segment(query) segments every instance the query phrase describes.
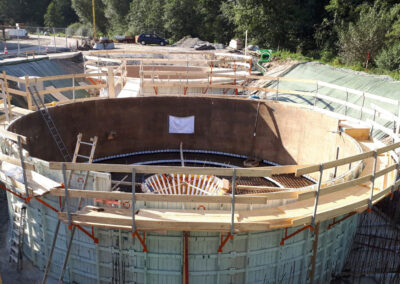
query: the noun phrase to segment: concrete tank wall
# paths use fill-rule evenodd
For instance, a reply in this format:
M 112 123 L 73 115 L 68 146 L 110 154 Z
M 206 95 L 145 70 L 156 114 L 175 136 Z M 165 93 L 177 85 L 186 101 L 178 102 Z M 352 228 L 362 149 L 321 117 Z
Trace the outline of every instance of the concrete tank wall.
M 146 150 L 176 149 L 182 141 L 185 149 L 193 149 L 210 150 L 254 156 L 281 164 L 304 164 L 317 163 L 335 159 L 337 145 L 341 143 L 341 158 L 359 152 L 353 141 L 346 138 L 337 139 L 338 120 L 323 114 L 276 102 L 224 98 L 190 97 L 140 97 L 136 98 L 114 99 L 90 101 L 49 108 L 50 112 L 65 143 L 72 153 L 78 133 L 82 132 L 85 138 L 99 136 L 96 157 L 101 157 Z M 32 113 L 15 121 L 9 129 L 28 137 L 27 149 L 32 156 L 47 160 L 61 160 L 60 155 L 39 113 Z M 168 133 L 168 115 L 181 116 L 195 116 L 195 133 L 188 135 Z M 257 123 L 257 138 L 253 139 L 258 103 L 260 103 L 259 116 Z M 111 132 L 115 133 L 115 139 L 107 139 Z
M 221 237 L 219 233 L 201 233 L 191 232 L 189 239 L 189 283 L 308 283 L 307 277 L 311 259 L 314 234 L 306 230 L 288 240 L 281 247 L 280 242 L 286 230 L 272 230 L 274 231 L 244 233 L 235 235 L 234 240 L 227 243 L 221 254 L 217 252 Z M 182 283 L 183 255 L 183 232 L 163 232 L 146 234 L 147 253 L 143 252 L 141 244 L 126 231 L 95 229 L 95 234 L 99 239 L 99 245 L 94 244 L 90 238 L 77 229 L 69 262 L 64 280 L 69 283 L 111 283 L 113 277 L 125 278 L 125 283 Z M 357 224 L 357 214 L 327 230 L 330 220 L 321 224 L 315 274 L 315 283 L 329 283 L 333 273 L 340 273 L 350 248 Z M 57 214 L 33 200 L 28 206 L 26 235 L 24 252 L 29 259 L 42 270 L 45 268 L 57 220 Z M 52 263 L 50 274 L 58 280 L 66 249 L 68 230 L 62 224 Z M 8 193 L 10 212 L 12 217 L 12 205 L 20 201 L 14 196 Z M 58 209 L 58 200 L 53 197 L 44 197 L 45 200 Z M 114 265 L 117 257 L 122 268 L 118 271 Z M 290 234 L 300 228 L 290 228 Z

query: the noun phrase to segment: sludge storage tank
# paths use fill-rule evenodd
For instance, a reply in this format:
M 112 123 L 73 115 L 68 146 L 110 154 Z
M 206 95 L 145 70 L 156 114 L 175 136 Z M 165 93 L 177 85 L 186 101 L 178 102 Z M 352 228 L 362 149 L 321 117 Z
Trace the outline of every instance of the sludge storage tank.
M 138 237 L 132 235 L 129 224 L 132 203 L 119 209 L 93 198 L 85 198 L 84 209 L 76 213 L 76 198 L 71 198 L 72 223 L 86 228 L 85 232 L 77 229 L 64 278 L 64 282 L 91 283 L 188 283 L 278 283 L 308 283 L 311 276 L 316 283 L 327 283 L 334 274 L 340 272 L 351 246 L 357 223 L 356 215 L 347 216 L 353 209 L 336 210 L 332 215 L 326 207 L 315 223 L 311 224 L 310 213 L 318 181 L 318 175 L 295 177 L 296 168 L 284 165 L 310 165 L 334 160 L 339 146 L 342 158 L 361 154 L 363 150 L 354 139 L 338 130 L 339 123 L 336 118 L 285 103 L 227 98 L 157 97 L 97 100 L 52 107 L 49 111 L 69 151 L 74 152 L 77 134 L 82 133 L 85 138 L 98 136 L 94 167 L 89 176 L 87 190 L 99 192 L 110 191 L 114 184 L 112 180 L 122 180 L 127 172 L 100 170 L 108 164 L 121 164 L 128 168 L 137 168 L 136 182 L 140 184 L 159 173 L 159 168 L 151 173 L 151 166 L 167 165 L 169 173 L 182 171 L 181 162 L 185 163 L 184 168 L 206 166 L 199 174 L 218 177 L 226 183 L 226 195 L 186 198 L 178 196 L 172 198 L 158 192 L 146 194 L 157 198 L 141 197 L 140 186 L 136 186 L 137 198 L 135 206 Z M 25 253 L 39 269 L 45 269 L 58 217 L 54 209 L 60 209 L 59 198 L 56 193 L 46 193 L 28 202 Z M 63 161 L 38 111 L 16 120 L 8 129 L 27 138 L 25 149 L 29 154 L 26 159 L 33 164 L 36 172 L 58 183 L 63 183 L 62 173 L 52 161 Z M 339 166 L 325 170 L 321 182 L 324 188 L 356 179 L 362 172 L 365 162 L 359 161 Z M 70 230 L 62 223 L 55 249 L 50 274 L 58 279 L 64 261 Z M 182 122 L 182 133 L 171 132 L 171 116 L 178 119 L 192 117 L 189 122 Z M 71 189 L 79 188 L 84 171 L 73 171 Z M 20 198 L 8 193 L 11 217 Z M 249 160 L 257 160 L 258 167 L 240 171 Z M 232 175 L 208 167 L 226 168 L 237 175 L 234 187 Z M 230 194 L 234 189 L 236 194 L 236 202 L 231 221 L 232 203 Z M 254 176 L 257 170 L 271 170 L 271 176 Z M 321 199 L 321 206 L 328 206 L 329 202 L 327 193 Z M 120 191 L 129 193 L 130 187 L 120 184 Z M 3 138 L 3 152 L 10 153 L 6 148 Z M 66 212 L 59 216 L 65 223 Z M 38 199 L 50 205 L 45 207 Z M 183 177 L 186 187 L 189 182 Z M 302 207 L 306 211 L 297 213 Z M 343 221 L 335 222 L 344 216 Z M 364 203 L 356 209 L 365 207 Z

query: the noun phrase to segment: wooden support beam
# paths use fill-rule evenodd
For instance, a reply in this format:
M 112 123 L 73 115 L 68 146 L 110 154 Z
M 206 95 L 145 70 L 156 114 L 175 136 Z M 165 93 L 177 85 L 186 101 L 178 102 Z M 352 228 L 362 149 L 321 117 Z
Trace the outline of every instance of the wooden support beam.
M 1 161 L 9 163 L 14 165 L 21 166 L 21 161 L 19 159 L 6 155 L 0 153 L 0 159 Z M 31 163 L 24 161 L 24 165 L 26 170 L 34 170 L 34 165 Z
M 231 211 L 215 211 L 207 210 L 203 212 L 196 210 L 152 209 L 140 209 L 135 216 L 136 231 L 156 231 L 165 230 L 188 231 L 209 231 L 230 232 L 231 228 Z M 91 206 L 86 206 L 83 210 L 70 214 L 72 224 L 86 225 L 110 228 L 118 228 L 132 230 L 132 210 L 116 208 L 98 208 Z M 236 222 L 234 225 L 234 233 L 238 232 L 258 230 L 269 230 L 269 224 L 264 222 L 250 222 L 242 223 Z M 60 212 L 58 215 L 60 220 L 65 223 L 68 222 L 68 217 L 66 212 Z
M 157 174 L 204 174 L 224 176 L 232 176 L 233 172 L 232 169 L 224 168 L 202 167 L 185 167 L 163 166 L 128 165 L 110 164 L 96 164 L 74 163 L 65 163 L 67 170 L 76 170 L 91 171 L 108 172 L 131 173 L 132 169 L 135 168 L 137 173 Z M 241 168 L 236 170 L 236 176 L 259 177 L 270 177 L 272 172 L 270 169 L 254 168 Z M 49 162 L 49 169 L 60 170 L 63 164 L 59 162 Z
M 336 167 L 350 163 L 358 161 L 372 157 L 374 155 L 374 151 L 370 151 L 368 152 L 367 152 L 348 157 L 328 162 L 324 163 L 324 169 L 328 169 Z M 301 168 L 296 170 L 296 176 L 299 176 L 319 171 L 320 165 L 314 165 L 312 166 Z
M 220 196 L 182 195 L 151 194 L 142 193 L 135 193 L 135 201 L 156 202 L 176 202 L 199 203 L 231 203 L 233 198 L 229 195 Z M 280 192 L 276 193 L 272 193 L 244 195 L 237 195 L 236 197 L 235 203 L 240 204 L 266 204 L 269 200 L 288 199 L 297 198 L 299 192 Z M 125 192 L 118 192 L 116 191 L 112 192 L 81 190 L 69 189 L 69 196 L 72 198 L 88 198 L 112 200 L 132 200 L 132 194 Z M 52 188 L 49 193 L 54 196 L 65 196 L 64 190 L 59 188 Z
M 24 136 L 17 134 L 13 132 L 8 131 L 4 129 L 0 129 L 0 136 L 1 136 L 5 138 L 9 139 L 15 142 L 18 142 L 18 137 L 20 137 L 22 143 L 25 144 L 27 143 L 27 138 Z

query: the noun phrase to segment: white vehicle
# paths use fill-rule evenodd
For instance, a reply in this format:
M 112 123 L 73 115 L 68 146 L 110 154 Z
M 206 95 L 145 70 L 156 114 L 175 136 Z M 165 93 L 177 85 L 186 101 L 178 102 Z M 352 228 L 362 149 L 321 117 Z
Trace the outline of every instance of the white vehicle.
M 27 37 L 28 35 L 27 31 L 24 29 L 9 29 L 5 31 L 9 32 L 8 33 L 10 38 L 14 38 L 18 37 L 23 38 Z

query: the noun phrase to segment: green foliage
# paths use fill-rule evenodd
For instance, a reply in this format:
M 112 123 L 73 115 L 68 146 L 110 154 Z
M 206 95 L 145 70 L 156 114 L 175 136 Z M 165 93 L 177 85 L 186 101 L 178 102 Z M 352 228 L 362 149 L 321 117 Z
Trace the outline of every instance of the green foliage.
M 0 23 L 3 22 L 6 24 L 14 25 L 16 23 L 25 23 L 26 25 L 41 26 L 43 25 L 44 20 L 43 16 L 46 12 L 46 10 L 51 0 L 0 0 Z
M 130 4 L 131 0 L 102 0 L 104 7 L 104 14 L 111 26 L 106 30 L 112 34 L 123 34 L 126 30 L 127 24 L 128 26 L 127 16 L 129 12 Z
M 309 60 L 313 58 L 338 66 L 344 64 L 352 69 L 362 70 L 368 53 L 370 53 L 369 70 L 376 72 L 397 72 L 399 67 L 400 15 L 400 0 L 219 0 L 95 0 L 96 14 L 96 26 L 98 35 L 136 35 L 142 32 L 154 32 L 167 37 L 172 41 L 176 41 L 188 35 L 212 42 L 228 43 L 231 38 L 236 37 L 244 40 L 245 31 L 248 30 L 248 42 L 264 48 L 277 49 L 279 43 L 281 51 L 277 54 L 283 58 L 293 58 L 299 60 Z M 0 23 L 13 25 L 18 22 L 36 26 L 63 27 L 68 26 L 68 35 L 92 35 L 92 0 L 0 0 Z
M 340 54 L 341 58 L 347 63 L 360 63 L 365 61 L 368 54 L 373 58 L 385 47 L 385 40 L 387 39 L 387 35 L 391 32 L 393 22 L 398 20 L 400 9 L 400 4 L 390 7 L 378 0 L 372 7 L 366 4 L 359 5 L 359 12 L 360 12 L 358 20 L 349 24 L 348 28 L 339 32 Z
M 44 16 L 44 22 L 47 27 L 65 27 L 72 23 L 77 21 L 78 19 L 75 13 L 71 7 L 71 0 L 53 0 L 47 8 L 46 14 Z
M 248 30 L 250 41 L 261 46 L 271 48 L 276 48 L 279 42 L 282 47 L 293 51 L 307 52 L 315 47 L 314 35 L 316 23 L 321 22 L 325 4 L 328 1 L 314 0 L 288 0 L 284 1 L 280 0 L 261 1 L 257 0 L 240 0 L 236 1 L 225 1 L 222 6 L 222 10 L 226 18 L 234 24 L 236 35 L 242 38 L 246 30 Z
M 290 59 L 300 61 L 313 61 L 314 59 L 314 58 L 306 56 L 299 52 L 292 52 L 286 49 L 282 49 L 273 53 L 273 58 L 275 58 L 281 60 Z
M 381 51 L 378 56 L 377 56 L 375 61 L 378 68 L 380 68 L 384 70 L 395 71 L 400 71 L 400 41 L 398 41 L 388 48 Z
M 79 23 L 74 23 L 68 26 L 68 27 L 66 30 L 66 32 L 68 36 L 78 36 L 91 37 L 93 36 L 92 25 L 88 24 L 84 24 L 77 22 Z
M 198 12 L 198 3 L 191 0 L 169 0 L 165 2 L 164 9 L 164 16 L 165 22 L 164 26 L 170 37 L 174 41 L 179 39 L 186 35 L 199 36 L 199 27 L 201 22 L 201 18 Z
M 80 22 L 86 25 L 92 25 L 93 21 L 92 4 L 92 0 L 72 0 L 72 7 L 79 18 Z M 103 32 L 104 34 L 109 26 L 108 21 L 105 15 L 104 9 L 105 9 L 104 3 L 100 0 L 95 0 L 95 10 L 96 28 L 99 33 Z
M 128 23 L 129 31 L 132 35 L 137 35 L 143 32 L 153 32 L 161 34 L 164 32 L 164 0 L 133 0 L 130 4 L 130 9 L 127 18 Z

